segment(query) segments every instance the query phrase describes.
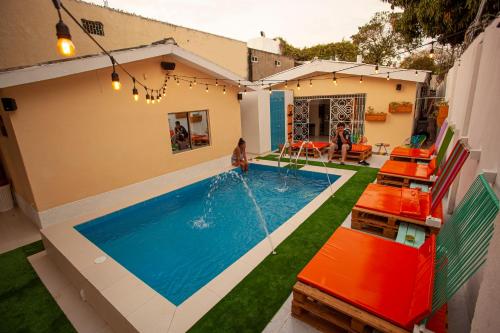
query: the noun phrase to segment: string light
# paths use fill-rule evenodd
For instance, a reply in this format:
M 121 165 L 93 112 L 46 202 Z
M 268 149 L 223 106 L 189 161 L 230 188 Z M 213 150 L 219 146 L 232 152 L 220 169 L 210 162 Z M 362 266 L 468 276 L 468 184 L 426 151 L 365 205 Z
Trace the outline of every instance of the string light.
M 309 86 L 312 87 L 312 78 L 309 83 Z
M 375 69 L 375 74 L 378 74 L 379 72 L 379 66 L 380 65 L 376 64 Z
M 241 88 L 241 83 L 239 79 L 238 82 L 238 88 Z
M 418 71 L 416 69 L 415 73 L 415 76 L 418 76 Z
M 149 104 L 150 104 L 150 97 L 147 87 L 145 87 L 146 93 L 146 103 Z
M 192 88 L 192 82 L 190 80 L 189 87 L 191 90 Z
M 163 96 L 167 95 L 166 94 L 166 84 L 163 89 Z
M 361 85 L 363 82 L 363 76 L 361 76 L 359 82 Z
M 429 56 L 432 60 L 434 57 L 434 42 L 432 42 L 431 45 L 431 49 L 429 53 Z
M 388 71 L 387 75 L 386 80 L 390 80 L 390 76 Z
M 132 90 L 134 102 L 135 101 L 137 102 L 139 98 L 138 91 L 136 88 L 135 83 L 135 78 L 133 78 L 133 88 Z
M 218 79 L 216 79 L 215 82 L 215 86 L 218 87 Z
M 113 71 L 111 75 L 112 81 L 112 85 L 113 89 L 117 91 L 120 90 L 121 86 L 118 73 L 116 73 L 115 68 L 115 61 L 113 57 L 110 57 L 110 58 L 112 62 Z
M 269 94 L 272 94 L 272 87 L 270 83 L 269 86 Z
M 180 81 L 178 77 L 176 82 L 177 86 L 181 85 L 180 84 Z
M 208 85 L 207 83 L 206 85 L 206 90 L 205 90 L 207 94 L 209 92 Z
M 157 92 L 157 97 L 156 98 L 159 104 L 161 101 L 161 94 L 160 96 L 158 89 Z
M 244 90 L 243 94 L 246 95 L 247 93 L 247 91 L 246 84 Z
M 333 81 L 336 86 L 337 84 L 336 72 L 333 72 Z
M 300 86 L 300 80 L 297 80 L 297 90 L 301 91 L 300 90 L 301 87 Z
M 57 10 L 59 19 L 58 23 L 56 25 L 56 35 L 58 40 L 57 43 L 57 49 L 60 55 L 67 57 L 74 55 L 75 49 L 70 32 L 69 27 L 63 22 L 60 11 L 61 7 L 60 0 L 53 0 L 54 5 Z
M 153 92 L 153 90 L 151 90 L 151 103 L 154 104 L 155 104 L 155 98 Z
M 197 84 L 197 80 L 195 76 L 193 83 L 196 87 Z
M 286 90 L 288 87 L 288 82 L 289 81 L 285 80 L 285 86 L 284 86 Z
M 223 89 L 223 93 L 225 96 L 226 92 L 226 88 L 224 84 Z

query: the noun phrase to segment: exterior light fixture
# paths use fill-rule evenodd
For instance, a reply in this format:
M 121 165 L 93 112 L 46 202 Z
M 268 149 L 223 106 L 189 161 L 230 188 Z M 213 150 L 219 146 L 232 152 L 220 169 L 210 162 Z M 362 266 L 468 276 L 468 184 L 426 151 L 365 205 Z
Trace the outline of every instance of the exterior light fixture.
M 300 80 L 298 80 L 297 83 L 297 90 L 301 91 L 300 90 Z
M 217 88 L 218 84 L 218 79 L 216 79 L 215 81 L 215 85 Z
M 189 87 L 191 90 L 192 88 L 192 82 L 190 80 Z
M 238 81 L 238 88 L 242 87 L 241 86 L 241 83 L 239 79 Z
M 272 94 L 272 88 L 270 83 L 269 86 L 269 94 Z
M 223 89 L 223 93 L 225 96 L 226 92 L 226 88 L 224 84 Z
M 151 103 L 149 102 L 151 102 L 149 93 L 147 87 L 145 87 L 146 93 L 146 98 L 145 96 L 146 100 L 146 103 L 149 104 Z
M 110 57 L 112 64 L 113 67 L 113 71 L 111 75 L 112 81 L 112 85 L 113 89 L 117 91 L 120 90 L 121 86 L 118 73 L 116 73 L 115 68 L 115 61 L 113 57 Z
M 135 85 L 135 81 L 136 81 L 134 77 L 133 80 L 133 88 L 132 90 L 134 102 L 135 101 L 137 102 L 139 98 L 138 91 Z
M 206 91 L 207 94 L 209 92 L 208 85 L 207 83 L 206 87 L 205 91 Z
M 387 75 L 386 80 L 390 80 L 390 76 L 388 71 Z
M 337 72 L 333 72 L 333 82 L 336 86 L 338 83 L 337 82 L 336 73 Z
M 61 15 L 60 11 L 61 7 L 61 3 L 60 0 L 53 0 L 53 3 L 58 13 L 59 20 L 56 26 L 56 35 L 58 40 L 57 43 L 57 49 L 60 55 L 67 57 L 74 55 L 75 51 L 75 47 L 72 40 L 69 28 L 63 21 Z
M 162 98 L 162 97 L 158 90 L 157 91 L 157 95 L 156 93 L 157 97 L 158 103 L 160 103 Z
M 243 94 L 246 95 L 247 93 L 247 91 L 246 86 L 245 86 Z
M 375 74 L 378 74 L 379 72 L 379 66 L 380 65 L 376 64 L 375 69 Z
M 309 85 L 311 88 L 312 86 L 312 80 L 310 80 Z
M 361 85 L 363 82 L 363 76 L 361 76 L 359 82 Z
M 434 59 L 434 42 L 432 42 L 431 45 L 431 49 L 429 53 L 429 57 L 432 59 Z
M 196 87 L 197 84 L 197 80 L 195 76 L 193 83 Z

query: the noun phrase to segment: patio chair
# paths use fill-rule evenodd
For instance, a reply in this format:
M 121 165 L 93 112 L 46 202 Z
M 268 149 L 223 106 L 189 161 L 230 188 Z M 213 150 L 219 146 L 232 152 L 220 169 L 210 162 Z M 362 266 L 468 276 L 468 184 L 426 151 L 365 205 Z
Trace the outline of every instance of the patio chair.
M 396 238 L 400 223 L 406 223 L 415 224 L 423 227 L 426 232 L 437 233 L 441 227 L 442 215 L 442 199 L 456 177 L 470 152 L 465 147 L 462 140 L 456 145 L 463 148 L 454 150 L 454 154 L 450 155 L 449 161 L 444 168 L 429 192 L 423 192 L 418 188 L 399 188 L 378 184 L 369 184 L 358 200 L 352 210 L 352 218 L 351 222 L 352 228 L 369 231 L 390 238 Z
M 463 140 L 459 140 L 455 145 L 447 160 L 441 168 L 437 168 L 437 158 L 431 160 L 429 164 L 390 160 L 386 161 L 377 174 L 377 183 L 384 185 L 389 185 L 407 187 L 416 187 L 416 183 L 426 185 L 426 187 L 421 187 L 422 190 L 428 190 L 427 186 L 430 186 L 435 182 L 437 176 L 447 172 L 458 172 L 469 155 L 470 151 L 466 144 Z
M 485 261 L 494 226 L 494 220 L 499 210 L 499 201 L 483 177 L 478 176 L 453 215 L 437 236 L 432 235 L 418 248 L 408 246 L 342 227 L 338 228 L 326 243 L 298 275 L 298 280 L 293 289 L 292 315 L 324 331 L 366 332 L 374 330 L 382 332 L 422 332 L 424 328 L 436 330 L 445 327 L 447 302 L 468 279 Z
M 402 146 L 395 147 L 391 152 L 390 157 L 391 160 L 395 160 L 415 162 L 420 161 L 424 162 L 428 162 L 434 157 L 433 155 L 439 148 L 438 155 L 440 161 L 443 157 L 454 134 L 454 130 L 452 126 L 449 126 L 447 121 L 445 121 L 442 126 L 436 140 L 435 144 L 428 149 L 423 149 L 406 147 Z

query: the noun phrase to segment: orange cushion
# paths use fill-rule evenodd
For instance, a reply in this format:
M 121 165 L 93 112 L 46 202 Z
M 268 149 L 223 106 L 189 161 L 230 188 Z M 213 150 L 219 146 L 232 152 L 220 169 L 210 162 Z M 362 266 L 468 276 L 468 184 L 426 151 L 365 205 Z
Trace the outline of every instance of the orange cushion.
M 330 144 L 327 142 L 309 142 L 304 145 L 304 148 L 311 149 L 316 148 L 321 149 L 329 146 Z M 293 149 L 294 148 L 300 148 L 302 144 L 302 141 L 297 141 L 291 145 Z
M 418 205 L 410 202 L 409 196 L 405 194 L 405 199 L 403 199 L 403 189 L 394 187 L 377 184 L 369 184 L 356 203 L 354 207 L 397 216 L 409 217 L 424 222 L 427 216 L 431 215 L 442 219 L 442 207 L 440 204 L 435 211 L 430 214 L 431 200 L 431 194 L 418 191 Z M 419 211 L 415 210 L 418 206 Z M 402 200 L 406 200 L 405 204 Z M 403 206 L 404 211 L 401 210 Z M 411 208 L 412 204 L 414 208 Z
M 388 160 L 384 164 L 380 169 L 381 174 L 382 173 L 400 176 L 405 177 L 410 177 L 423 179 L 428 180 L 434 171 L 433 164 L 435 167 L 435 163 L 427 165 L 410 162 L 403 161 Z
M 429 149 L 425 149 L 411 148 L 399 146 L 394 148 L 391 153 L 391 156 L 405 157 L 412 158 L 430 158 L 433 153 L 434 153 L 435 149 L 434 145 Z
M 361 144 L 352 144 L 351 152 L 363 152 L 372 150 L 372 146 L 371 145 Z
M 298 279 L 302 282 L 312 286 L 397 325 L 411 330 L 413 324 L 418 322 L 430 313 L 432 302 L 432 291 L 435 245 L 435 238 L 432 236 L 418 249 L 340 226 L 320 250 L 298 275 Z

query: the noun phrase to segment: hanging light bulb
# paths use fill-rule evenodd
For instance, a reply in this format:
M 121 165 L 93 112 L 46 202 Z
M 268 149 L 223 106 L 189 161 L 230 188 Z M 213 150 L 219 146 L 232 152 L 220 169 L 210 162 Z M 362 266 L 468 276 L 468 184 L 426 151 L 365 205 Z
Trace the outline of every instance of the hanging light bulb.
M 310 80 L 309 85 L 311 88 L 312 86 L 312 80 Z
M 243 94 L 246 95 L 247 93 L 247 91 L 246 86 L 245 86 Z
M 416 69 L 415 73 L 415 76 L 418 76 L 418 71 Z
M 133 79 L 133 88 L 132 90 L 134 101 L 138 101 L 139 97 L 138 92 L 137 88 L 136 90 L 135 81 L 136 81 L 134 77 Z
M 272 94 L 272 88 L 270 83 L 269 86 L 269 94 Z
M 155 98 L 153 92 L 153 90 L 151 90 L 151 103 L 154 104 L 155 104 Z
M 208 87 L 208 83 L 206 86 L 206 90 L 205 90 L 207 94 L 209 92 Z
M 180 81 L 178 77 L 176 82 L 177 86 L 181 85 L 180 84 Z
M 161 94 L 160 96 L 158 89 L 157 92 L 157 96 L 156 94 L 157 97 L 156 98 L 159 104 L 161 101 L 161 97 L 162 99 Z
M 390 76 L 388 71 L 387 75 L 386 80 L 390 80 Z
M 191 90 L 192 88 L 192 82 L 190 80 L 189 87 Z
M 337 72 L 333 72 L 333 82 L 336 86 L 338 83 L 337 82 L 336 73 Z
M 112 62 L 113 70 L 113 71 L 111 75 L 112 81 L 112 85 L 113 89 L 117 91 L 120 90 L 121 86 L 118 73 L 116 73 L 115 68 L 115 61 L 113 57 L 110 57 Z
M 289 81 L 285 80 L 285 86 L 284 86 L 286 90 L 288 87 L 288 82 Z
M 166 94 L 166 85 L 163 89 L 163 96 L 167 95 Z
M 215 82 L 215 86 L 218 87 L 218 79 L 216 79 Z
M 223 93 L 225 96 L 226 92 L 226 87 L 224 84 L 223 89 Z
M 363 82 L 363 76 L 361 76 L 359 82 L 361 85 Z
M 147 87 L 145 87 L 146 93 L 146 98 L 145 96 L 146 100 L 146 103 L 149 104 L 150 104 L 150 97 Z
M 197 80 L 195 76 L 193 83 L 196 87 L 197 84 Z
M 300 80 L 297 80 L 297 90 L 300 90 Z
M 74 55 L 75 49 L 71 36 L 69 28 L 62 20 L 60 11 L 61 7 L 61 4 L 59 0 L 53 0 L 53 3 L 58 13 L 59 21 L 56 25 L 56 35 L 58 39 L 57 44 L 57 49 L 60 55 L 67 57 Z
M 434 57 L 434 42 L 432 42 L 431 45 L 431 49 L 429 53 L 429 56 L 432 60 Z
M 375 74 L 378 74 L 379 72 L 379 66 L 380 65 L 376 64 L 375 69 Z
M 241 88 L 241 83 L 239 79 L 238 82 L 238 88 Z

